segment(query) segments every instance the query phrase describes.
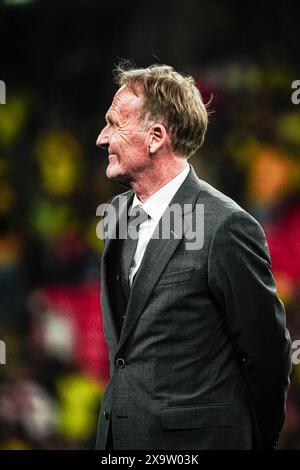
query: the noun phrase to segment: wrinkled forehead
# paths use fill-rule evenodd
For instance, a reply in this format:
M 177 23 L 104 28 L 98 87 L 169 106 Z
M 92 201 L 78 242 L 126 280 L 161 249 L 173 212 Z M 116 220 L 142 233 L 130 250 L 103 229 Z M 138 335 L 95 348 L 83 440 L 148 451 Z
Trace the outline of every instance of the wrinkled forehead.
M 123 85 L 116 93 L 111 104 L 110 111 L 121 113 L 137 113 L 138 116 L 142 103 L 143 105 L 143 98 L 141 94 L 136 94 L 132 89 L 125 85 Z

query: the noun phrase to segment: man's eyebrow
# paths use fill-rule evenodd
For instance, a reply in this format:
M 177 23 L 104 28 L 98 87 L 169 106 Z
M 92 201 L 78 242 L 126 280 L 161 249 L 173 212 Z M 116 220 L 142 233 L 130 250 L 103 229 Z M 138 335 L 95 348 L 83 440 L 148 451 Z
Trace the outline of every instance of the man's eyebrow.
M 109 123 L 115 123 L 116 121 L 111 113 L 108 111 L 105 116 L 106 121 Z

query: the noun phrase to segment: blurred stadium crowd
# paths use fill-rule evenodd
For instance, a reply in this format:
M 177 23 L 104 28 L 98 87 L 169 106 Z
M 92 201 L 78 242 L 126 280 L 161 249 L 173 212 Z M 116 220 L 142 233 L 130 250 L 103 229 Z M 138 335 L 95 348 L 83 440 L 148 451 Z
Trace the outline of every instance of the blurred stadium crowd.
M 282 2 L 271 10 L 261 10 L 257 1 L 255 12 L 242 12 L 234 2 L 218 2 L 218 8 L 207 1 L 199 2 L 190 0 L 182 4 L 166 2 L 159 22 L 152 13 L 146 19 L 138 2 L 128 1 L 126 9 L 122 1 L 59 2 L 3 2 L 0 6 L 0 39 L 7 47 L 0 71 L 0 79 L 7 83 L 7 103 L 0 106 L 0 339 L 6 343 L 6 365 L 0 365 L 0 449 L 84 449 L 93 448 L 100 401 L 108 375 L 108 352 L 102 333 L 99 300 L 102 241 L 96 238 L 96 207 L 124 189 L 108 182 L 105 177 L 106 157 L 94 147 L 97 134 L 103 123 L 103 117 L 115 89 L 111 79 L 111 71 L 120 56 L 136 60 L 139 66 L 159 61 L 171 64 L 180 71 L 193 75 L 207 103 L 212 96 L 210 124 L 206 142 L 200 153 L 190 161 L 199 176 L 236 200 L 259 220 L 266 232 L 278 291 L 286 306 L 288 325 L 293 341 L 300 339 L 300 108 L 291 103 L 291 82 L 297 78 L 296 27 L 293 18 L 287 16 Z M 300 365 L 294 365 L 285 426 L 280 442 L 280 448 L 300 448 Z M 264 12 L 269 14 L 269 24 L 259 18 Z M 248 22 L 237 26 L 241 16 Z M 253 25 L 257 35 L 253 40 Z

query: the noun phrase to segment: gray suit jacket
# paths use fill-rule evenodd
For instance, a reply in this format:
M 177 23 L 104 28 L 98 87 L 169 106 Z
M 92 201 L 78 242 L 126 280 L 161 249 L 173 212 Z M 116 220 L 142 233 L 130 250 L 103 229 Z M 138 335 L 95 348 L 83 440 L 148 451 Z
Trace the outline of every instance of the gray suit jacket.
M 247 449 L 275 446 L 284 420 L 284 410 L 291 366 L 290 355 L 290 338 L 285 326 L 285 313 L 283 305 L 277 296 L 274 281 L 270 269 L 270 257 L 263 230 L 256 220 L 232 200 L 198 177 L 191 166 L 186 179 L 173 198 L 172 203 L 191 204 L 191 214 L 195 213 L 196 204 L 204 204 L 204 242 L 202 248 L 188 251 L 185 238 L 173 236 L 169 239 L 151 239 L 132 287 L 122 331 L 118 338 L 108 292 L 107 259 L 116 242 L 107 236 L 102 262 L 102 276 L 101 299 L 104 332 L 110 351 L 110 380 L 102 399 L 96 447 L 105 450 L 110 420 L 112 425 L 114 449 L 140 449 Z M 122 194 L 131 205 L 133 197 L 132 190 Z M 128 208 L 124 204 L 119 220 L 125 217 Z M 117 206 L 119 195 L 111 202 Z

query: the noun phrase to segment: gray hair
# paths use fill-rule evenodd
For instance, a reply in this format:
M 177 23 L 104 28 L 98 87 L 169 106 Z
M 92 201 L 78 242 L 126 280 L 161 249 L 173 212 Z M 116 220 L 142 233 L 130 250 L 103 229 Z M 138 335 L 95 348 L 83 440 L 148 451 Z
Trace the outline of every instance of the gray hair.
M 128 68 L 122 64 L 117 67 L 115 77 L 119 86 L 125 85 L 129 87 L 136 93 L 141 88 L 144 99 L 141 111 L 141 119 L 148 124 L 153 123 L 158 120 L 165 126 L 171 139 L 173 150 L 183 155 L 188 158 L 195 154 L 202 145 L 207 127 L 208 121 L 208 113 L 200 92 L 197 87 L 192 76 L 185 76 L 175 71 L 171 66 L 154 64 L 146 68 Z

